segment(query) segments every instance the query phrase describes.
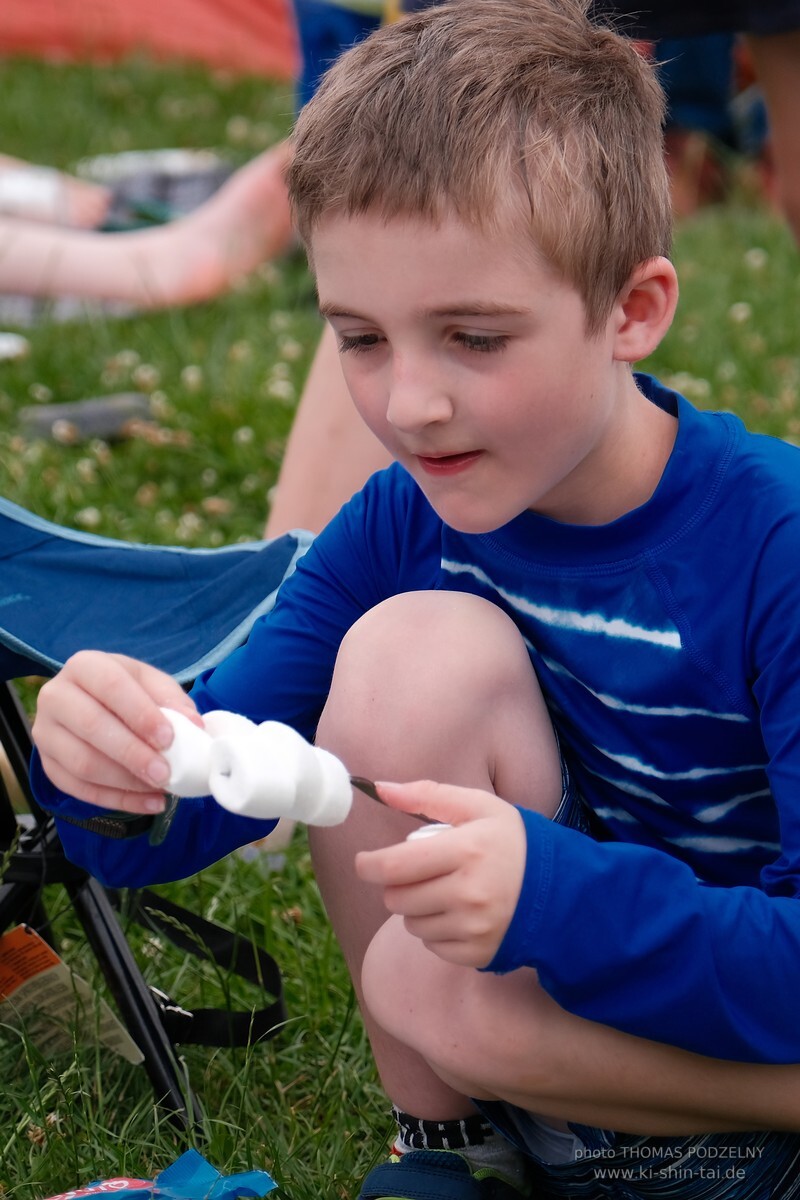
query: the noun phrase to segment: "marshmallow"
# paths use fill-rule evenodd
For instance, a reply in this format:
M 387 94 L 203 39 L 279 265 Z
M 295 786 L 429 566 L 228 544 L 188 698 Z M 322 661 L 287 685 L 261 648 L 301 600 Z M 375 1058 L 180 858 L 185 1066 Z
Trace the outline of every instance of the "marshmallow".
M 203 715 L 203 725 L 208 734 L 215 739 L 221 737 L 257 731 L 258 726 L 247 718 L 238 713 L 221 710 L 211 710 Z
M 314 752 L 321 770 L 322 780 L 319 802 L 312 815 L 303 816 L 300 810 L 300 799 L 298 795 L 297 815 L 300 819 L 318 826 L 331 826 L 343 822 L 349 814 L 352 803 L 352 787 L 349 774 L 342 761 L 331 753 L 321 748 L 315 747 Z
M 206 731 L 198 727 L 184 715 L 174 710 L 162 708 L 162 712 L 172 726 L 174 733 L 173 743 L 162 752 L 170 767 L 171 774 L 167 786 L 168 791 L 180 797 L 202 796 L 208 794 L 209 760 L 212 739 Z
M 309 824 L 326 825 L 340 823 L 348 814 L 353 797 L 348 774 L 343 764 L 334 756 L 309 744 L 291 728 L 278 722 L 263 722 L 255 732 L 215 739 L 211 750 L 209 787 L 217 802 L 230 811 L 258 819 L 292 818 Z
M 174 728 L 174 742 L 164 753 L 172 771 L 167 787 L 173 794 L 185 797 L 211 794 L 221 806 L 236 814 L 264 820 L 286 817 L 315 825 L 335 825 L 347 818 L 353 798 L 349 774 L 341 761 L 329 752 L 313 746 L 289 726 L 271 720 L 258 725 L 238 714 L 215 710 L 204 715 L 204 730 L 176 711 L 161 709 Z
M 293 729 L 277 722 L 268 722 L 245 734 L 234 734 L 216 739 L 211 750 L 209 785 L 211 792 L 219 804 L 233 813 L 261 819 L 272 819 L 292 814 L 299 781 L 302 777 L 305 752 L 313 750 Z

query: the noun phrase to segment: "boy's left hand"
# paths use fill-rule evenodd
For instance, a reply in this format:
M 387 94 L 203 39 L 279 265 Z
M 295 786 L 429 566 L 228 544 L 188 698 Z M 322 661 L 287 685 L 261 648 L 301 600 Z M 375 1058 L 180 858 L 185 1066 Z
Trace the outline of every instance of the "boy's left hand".
M 400 843 L 375 851 L 363 851 L 356 855 L 356 872 L 363 881 L 383 886 L 387 910 L 403 916 L 406 928 L 442 959 L 464 966 L 485 967 L 493 960 L 514 914 L 522 885 L 526 859 L 526 831 L 519 812 L 510 804 L 487 792 L 424 781 L 407 784 L 378 784 L 379 793 L 391 807 L 408 812 L 421 812 L 455 827 L 434 836 Z

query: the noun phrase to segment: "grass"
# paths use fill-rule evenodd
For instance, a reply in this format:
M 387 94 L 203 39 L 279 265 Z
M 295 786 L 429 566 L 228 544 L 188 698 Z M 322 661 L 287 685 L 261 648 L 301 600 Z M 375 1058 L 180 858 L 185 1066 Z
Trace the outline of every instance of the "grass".
M 210 304 L 123 320 L 93 319 L 67 326 L 44 322 L 24 332 L 32 345 L 27 359 L 0 365 L 0 493 L 44 516 L 120 538 L 211 546 L 259 536 L 297 398 L 319 329 L 311 284 L 299 255 L 265 268 L 239 290 Z M 348 980 L 314 884 L 304 835 L 299 831 L 280 865 L 232 857 L 192 879 L 163 889 L 174 900 L 259 938 L 283 966 L 290 1021 L 277 1040 L 239 1052 L 186 1049 L 187 1069 L 205 1108 L 203 1153 L 225 1172 L 265 1167 L 293 1200 L 346 1197 L 385 1148 L 390 1126 Z M 678 385 L 699 405 L 732 409 L 753 428 L 800 441 L 798 312 L 800 308 L 800 259 L 781 223 L 744 197 L 724 209 L 709 210 L 677 231 L 676 259 L 684 286 L 680 310 L 670 335 L 647 366 Z M 221 148 L 238 162 L 275 140 L 287 129 L 291 104 L 285 90 L 192 68 L 168 68 L 137 60 L 112 69 L 44 65 L 25 61 L 0 64 L 4 104 L 4 151 L 67 168 L 84 155 L 169 145 Z M 6 1083 L 0 1097 L 0 1194 L 19 1200 L 38 1200 L 94 1179 L 123 1174 L 153 1177 L 188 1144 L 155 1109 L 144 1073 L 76 1038 L 71 1052 L 44 1058 L 23 1031 L 6 1024 L 0 1037 L 0 1071 Z M 129 389 L 151 393 L 154 427 L 125 442 L 66 445 L 25 439 L 16 417 L 22 405 L 68 401 Z M 251 988 L 235 987 L 151 936 L 132 928 L 130 936 L 148 979 L 188 1006 L 230 1001 L 240 1007 L 263 1003 Z M 97 975 L 61 892 L 54 888 L 47 901 L 67 960 L 87 979 Z

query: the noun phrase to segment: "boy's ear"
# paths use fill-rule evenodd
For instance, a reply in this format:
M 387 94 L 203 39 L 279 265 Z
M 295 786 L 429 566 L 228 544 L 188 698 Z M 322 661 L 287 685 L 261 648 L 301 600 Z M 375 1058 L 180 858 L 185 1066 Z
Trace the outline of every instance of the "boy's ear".
M 614 342 L 614 358 L 619 361 L 634 362 L 643 359 L 653 352 L 665 335 L 671 324 L 678 301 L 678 285 L 676 272 L 671 262 L 664 257 L 657 257 L 638 264 L 617 297 L 614 313 L 616 332 Z

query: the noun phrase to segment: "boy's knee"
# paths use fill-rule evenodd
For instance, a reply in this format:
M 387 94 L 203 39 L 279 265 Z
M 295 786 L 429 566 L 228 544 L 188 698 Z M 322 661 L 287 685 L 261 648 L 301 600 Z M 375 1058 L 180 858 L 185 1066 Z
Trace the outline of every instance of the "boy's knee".
M 458 1013 L 457 994 L 453 986 L 453 977 L 458 972 L 466 972 L 467 968 L 458 968 L 439 959 L 418 940 L 407 932 L 401 917 L 392 915 L 377 932 L 367 950 L 362 967 L 362 984 L 365 1005 L 371 1016 L 386 1033 L 417 1052 L 428 1062 L 432 1062 L 444 1041 L 458 1040 Z
M 561 771 L 554 735 L 525 642 L 510 617 L 492 603 L 469 593 L 433 591 L 398 594 L 376 606 L 351 627 L 340 647 L 328 700 L 318 728 L 318 742 L 364 773 L 379 772 L 378 778 L 434 778 L 495 790 L 511 802 L 534 806 L 551 816 L 561 795 Z
M 472 685 L 484 689 L 494 679 L 507 685 L 512 664 L 529 676 L 533 673 L 522 638 L 512 621 L 494 604 L 468 593 L 431 591 L 405 593 L 389 598 L 366 613 L 345 635 L 337 659 L 334 688 L 346 678 L 368 689 L 387 684 L 395 688 L 406 682 L 420 696 L 428 689 L 456 691 Z
M 362 971 L 363 1000 L 370 1015 L 384 1031 L 420 1056 L 441 1079 L 467 1094 L 487 1099 L 514 1093 L 521 1081 L 536 1094 L 547 1095 L 553 1066 L 545 1037 L 538 1037 L 537 985 L 532 972 L 512 983 L 443 961 L 406 931 L 401 917 L 393 916 L 381 927 L 367 950 Z M 523 998 L 509 1007 L 509 1030 L 498 1026 L 498 1002 L 502 1013 L 506 1010 L 498 992 L 515 987 Z M 517 1020 L 524 1024 L 525 1063 L 519 1062 L 519 1044 L 511 1028 Z

